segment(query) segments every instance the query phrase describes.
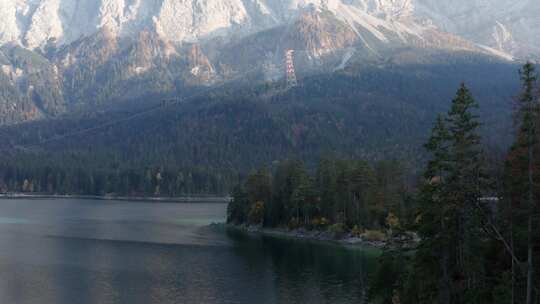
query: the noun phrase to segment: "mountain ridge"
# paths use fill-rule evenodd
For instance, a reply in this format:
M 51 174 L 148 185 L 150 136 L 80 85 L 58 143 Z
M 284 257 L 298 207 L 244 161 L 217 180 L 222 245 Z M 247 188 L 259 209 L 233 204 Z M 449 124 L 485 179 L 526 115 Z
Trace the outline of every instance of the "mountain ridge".
M 391 31 L 403 35 L 418 35 L 422 30 L 434 28 L 461 36 L 471 41 L 510 55 L 530 56 L 540 54 L 540 48 L 531 38 L 538 33 L 534 26 L 540 22 L 532 16 L 540 10 L 540 4 L 525 0 L 510 1 L 506 0 L 488 1 L 482 0 L 454 2 L 450 5 L 431 0 L 356 0 L 352 1 L 332 0 L 195 0 L 181 2 L 166 0 L 153 1 L 147 0 L 102 0 L 94 1 L 72 0 L 4 0 L 0 6 L 0 44 L 15 43 L 30 49 L 43 48 L 50 44 L 59 46 L 72 43 L 84 36 L 92 35 L 104 27 L 108 27 L 119 37 L 133 37 L 146 27 L 156 31 L 162 39 L 176 43 L 189 42 L 201 42 L 210 38 L 221 37 L 236 39 L 288 23 L 307 9 L 318 9 L 330 11 L 353 28 L 358 25 L 365 27 L 379 39 L 386 40 L 385 32 Z M 523 14 L 523 18 L 514 21 L 516 14 Z M 521 24 L 530 25 L 526 32 Z
M 390 68 L 397 64 L 432 64 L 423 52 L 454 54 L 456 58 L 463 58 L 460 53 L 466 52 L 504 61 L 512 59 L 511 55 L 439 29 L 434 23 L 419 17 L 416 12 L 420 0 L 285 0 L 281 1 L 259 0 L 192 0 L 181 2 L 166 0 L 133 0 L 101 0 L 92 2 L 77 0 L 6 0 L 1 3 L 0 29 L 8 29 L 0 33 L 0 84 L 6 93 L 0 96 L 0 124 L 9 124 L 57 116 L 78 109 L 90 111 L 96 107 L 118 104 L 122 101 L 157 95 L 183 97 L 190 91 L 232 82 L 248 82 L 252 85 L 284 81 L 284 51 L 291 49 L 295 50 L 294 61 L 299 78 L 322 74 L 329 74 L 356 66 L 377 65 Z

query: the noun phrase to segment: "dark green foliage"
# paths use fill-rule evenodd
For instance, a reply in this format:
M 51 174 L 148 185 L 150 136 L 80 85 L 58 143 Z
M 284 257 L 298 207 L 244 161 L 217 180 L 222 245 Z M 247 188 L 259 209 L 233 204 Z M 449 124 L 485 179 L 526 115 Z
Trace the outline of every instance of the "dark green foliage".
M 246 182 L 246 190 L 249 195 L 247 200 L 254 202 L 269 202 L 271 198 L 271 193 L 272 189 L 270 172 L 266 168 L 262 168 L 253 174 L 249 176 Z
M 103 195 L 109 194 L 127 196 L 178 196 L 196 194 L 227 194 L 237 180 L 237 174 L 233 171 L 219 171 L 201 166 L 180 167 L 176 165 L 164 166 L 133 166 L 112 154 L 95 154 L 91 159 L 76 153 L 49 154 L 39 155 L 22 153 L 0 161 L 0 192 L 12 192 L 60 194 Z
M 406 270 L 407 266 L 411 259 L 399 250 L 389 250 L 384 252 L 378 260 L 378 267 L 371 280 L 368 293 L 369 303 L 378 304 L 395 304 L 395 301 L 399 295 L 399 290 L 402 283 L 401 281 Z
M 372 279 L 371 298 L 382 303 L 437 303 L 441 304 L 482 303 L 522 303 L 538 301 L 538 284 L 536 260 L 540 255 L 538 236 L 538 229 L 530 224 L 536 222 L 529 220 L 538 214 L 538 159 L 534 158 L 538 143 L 536 127 L 539 120 L 538 93 L 533 65 L 527 64 L 521 74 L 524 83 L 517 114 L 520 121 L 520 128 L 516 141 L 507 158 L 504 189 L 491 190 L 487 186 L 499 184 L 489 181 L 484 172 L 484 157 L 480 146 L 479 125 L 475 102 L 467 88 L 463 84 L 458 91 L 447 117 L 440 116 L 436 121 L 426 147 L 432 156 L 427 165 L 417 198 L 419 210 L 416 229 L 422 239 L 407 267 L 393 263 L 392 254 L 386 253 L 381 259 L 380 271 Z M 497 164 L 491 164 L 491 180 L 501 178 Z M 493 193 L 504 194 L 498 207 L 488 196 Z M 393 274 L 397 278 L 385 279 L 383 272 Z
M 235 224 L 239 224 L 246 223 L 248 220 L 247 215 L 249 211 L 249 205 L 250 207 L 249 200 L 247 194 L 240 184 L 234 188 L 232 195 L 232 201 L 228 204 L 227 213 L 227 219 L 229 223 Z
M 540 223 L 534 217 L 540 213 L 540 190 L 539 186 L 540 178 L 539 170 L 540 158 L 538 154 L 540 148 L 538 127 L 540 123 L 540 112 L 538 75 L 533 64 L 527 63 L 520 72 L 522 83 L 522 89 L 517 101 L 516 117 L 519 127 L 516 139 L 507 156 L 505 168 L 505 198 L 500 207 L 501 211 L 500 223 L 506 225 L 505 236 L 512 249 L 514 257 L 512 262 L 508 260 L 502 269 L 510 274 L 511 280 L 509 285 L 513 291 L 516 302 L 532 303 L 540 297 L 538 290 L 540 286 L 540 273 L 537 265 L 540 258 Z
M 450 94 L 448 83 L 457 83 L 458 72 L 469 76 L 489 113 L 485 117 L 485 131 L 491 134 L 497 133 L 497 143 L 505 143 L 503 130 L 507 106 L 500 101 L 515 86 L 503 72 L 512 67 L 504 64 L 473 61 L 458 67 L 430 65 L 422 66 L 393 66 L 385 70 L 369 64 L 358 71 L 350 70 L 306 78 L 299 87 L 285 91 L 277 84 L 243 88 L 235 85 L 206 90 L 176 106 L 167 107 L 119 124 L 35 146 L 33 144 L 110 122 L 121 120 L 144 108 L 152 108 L 158 104 L 163 95 L 154 94 L 134 99 L 129 94 L 119 99 L 130 101 L 109 103 L 94 108 L 82 107 L 73 113 L 52 120 L 40 121 L 0 128 L 1 160 L 15 166 L 26 174 L 45 170 L 45 166 L 36 161 L 27 163 L 27 159 L 47 159 L 47 165 L 53 170 L 71 172 L 79 169 L 108 176 L 119 171 L 111 168 L 117 166 L 124 172 L 133 171 L 143 179 L 147 168 L 155 171 L 162 170 L 167 185 L 178 182 L 170 176 L 179 176 L 178 183 L 187 183 L 169 192 L 202 193 L 216 190 L 216 194 L 229 192 L 242 176 L 261 166 L 270 166 L 274 161 L 285 158 L 301 159 L 309 169 L 315 167 L 319 155 L 332 154 L 342 158 L 354 158 L 375 161 L 382 159 L 400 159 L 409 170 L 408 177 L 419 173 L 414 169 L 424 162 L 424 154 L 418 147 L 427 135 L 425 131 L 434 116 L 443 106 L 439 101 Z M 82 95 L 103 94 L 92 99 L 95 104 L 106 103 L 107 87 L 97 92 L 82 79 L 81 87 L 73 87 Z M 173 93 L 178 96 L 189 96 L 198 88 L 182 88 Z M 501 78 L 494 89 L 493 83 L 484 80 L 489 71 Z M 368 213 L 356 214 L 354 209 L 346 209 L 347 216 L 364 216 Z M 118 90 L 133 92 L 140 82 Z M 156 83 L 169 86 L 171 82 L 156 76 Z M 333 177 L 336 182 L 355 172 Z M 190 186 L 189 173 L 197 176 Z M 357 181 L 355 188 L 371 181 Z M 88 189 L 75 189 L 77 193 L 87 193 Z M 38 179 L 41 177 L 26 175 L 25 179 Z M 124 192 L 118 188 L 101 191 Z M 27 149 L 18 149 L 14 147 L 32 145 Z M 360 204 L 362 199 L 356 190 L 356 198 Z M 161 195 L 169 193 L 162 185 Z M 152 195 L 156 189 L 145 188 Z M 1 91 L 14 98 L 10 91 Z M 130 188 L 134 193 L 141 190 Z M 54 190 L 65 193 L 65 189 Z M 374 207 L 370 212 L 378 213 Z M 352 207 L 342 205 L 341 209 Z
M 446 118 L 438 117 L 426 147 L 432 156 L 425 171 L 425 179 L 418 197 L 420 207 L 418 232 L 422 240 L 417 249 L 414 259 L 399 293 L 402 303 L 490 303 L 491 286 L 487 282 L 485 252 L 488 245 L 481 221 L 479 209 L 483 208 L 479 201 L 485 191 L 484 175 L 482 169 L 482 152 L 480 148 L 479 123 L 474 111 L 477 105 L 468 89 L 461 84 Z
M 404 173 L 398 161 L 381 161 L 373 165 L 363 161 L 351 161 L 323 158 L 314 174 L 310 174 L 300 161 L 283 161 L 277 166 L 271 179 L 266 169 L 259 170 L 248 177 L 242 192 L 235 190 L 230 206 L 229 223 L 249 223 L 249 214 L 255 204 L 259 202 L 264 204 L 264 225 L 271 227 L 282 226 L 292 228 L 304 227 L 311 229 L 319 229 L 329 226 L 342 227 L 343 233 L 352 229 L 373 228 L 385 228 L 387 215 L 391 212 L 406 223 L 407 216 L 404 211 L 406 192 Z

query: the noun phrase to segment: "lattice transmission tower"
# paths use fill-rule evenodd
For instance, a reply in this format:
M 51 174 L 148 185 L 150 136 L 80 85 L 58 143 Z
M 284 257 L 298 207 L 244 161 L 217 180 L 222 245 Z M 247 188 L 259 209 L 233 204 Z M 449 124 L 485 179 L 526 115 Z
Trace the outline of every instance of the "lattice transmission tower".
M 297 81 L 295 69 L 294 64 L 294 50 L 286 50 L 285 53 L 285 59 L 286 75 L 286 79 L 287 87 L 289 88 L 297 86 Z

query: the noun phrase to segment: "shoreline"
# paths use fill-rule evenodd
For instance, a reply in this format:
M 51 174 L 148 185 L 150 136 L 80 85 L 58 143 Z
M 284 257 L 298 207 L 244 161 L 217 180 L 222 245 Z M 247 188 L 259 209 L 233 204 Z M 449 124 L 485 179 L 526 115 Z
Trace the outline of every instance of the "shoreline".
M 66 195 L 44 194 L 7 193 L 0 193 L 0 199 L 75 199 L 92 200 L 115 201 L 124 201 L 147 202 L 158 202 L 181 203 L 227 203 L 230 201 L 230 197 L 213 196 L 196 196 L 174 197 L 150 197 L 134 196 L 96 195 Z
M 361 248 L 368 248 L 381 250 L 390 246 L 392 246 L 393 240 L 379 241 L 367 240 L 361 237 L 358 237 L 348 234 L 342 237 L 335 238 L 329 231 L 308 230 L 300 228 L 301 229 L 290 230 L 283 228 L 264 228 L 256 226 L 236 225 L 226 224 L 227 229 L 231 229 L 252 235 L 258 235 L 276 237 L 281 237 L 299 240 L 313 241 L 317 242 L 328 243 L 343 246 Z

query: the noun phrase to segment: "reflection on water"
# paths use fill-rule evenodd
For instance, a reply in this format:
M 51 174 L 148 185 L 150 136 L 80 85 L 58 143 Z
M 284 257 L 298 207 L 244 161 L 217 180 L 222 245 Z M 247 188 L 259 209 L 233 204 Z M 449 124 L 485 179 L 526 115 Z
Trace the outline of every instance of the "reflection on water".
M 203 204 L 142 203 L 71 200 L 0 200 L 0 303 L 231 303 L 361 303 L 367 274 L 372 264 L 369 252 L 313 243 L 265 237 L 253 237 L 226 230 L 221 226 L 207 226 L 211 223 L 224 221 L 226 206 L 222 204 Z
M 229 230 L 228 237 L 236 241 L 234 251 L 255 275 L 258 275 L 260 280 L 266 281 L 264 285 L 268 301 L 262 303 L 360 303 L 363 298 L 368 273 L 372 270 L 376 252 L 370 251 L 364 251 L 314 242 L 264 236 L 250 236 Z

